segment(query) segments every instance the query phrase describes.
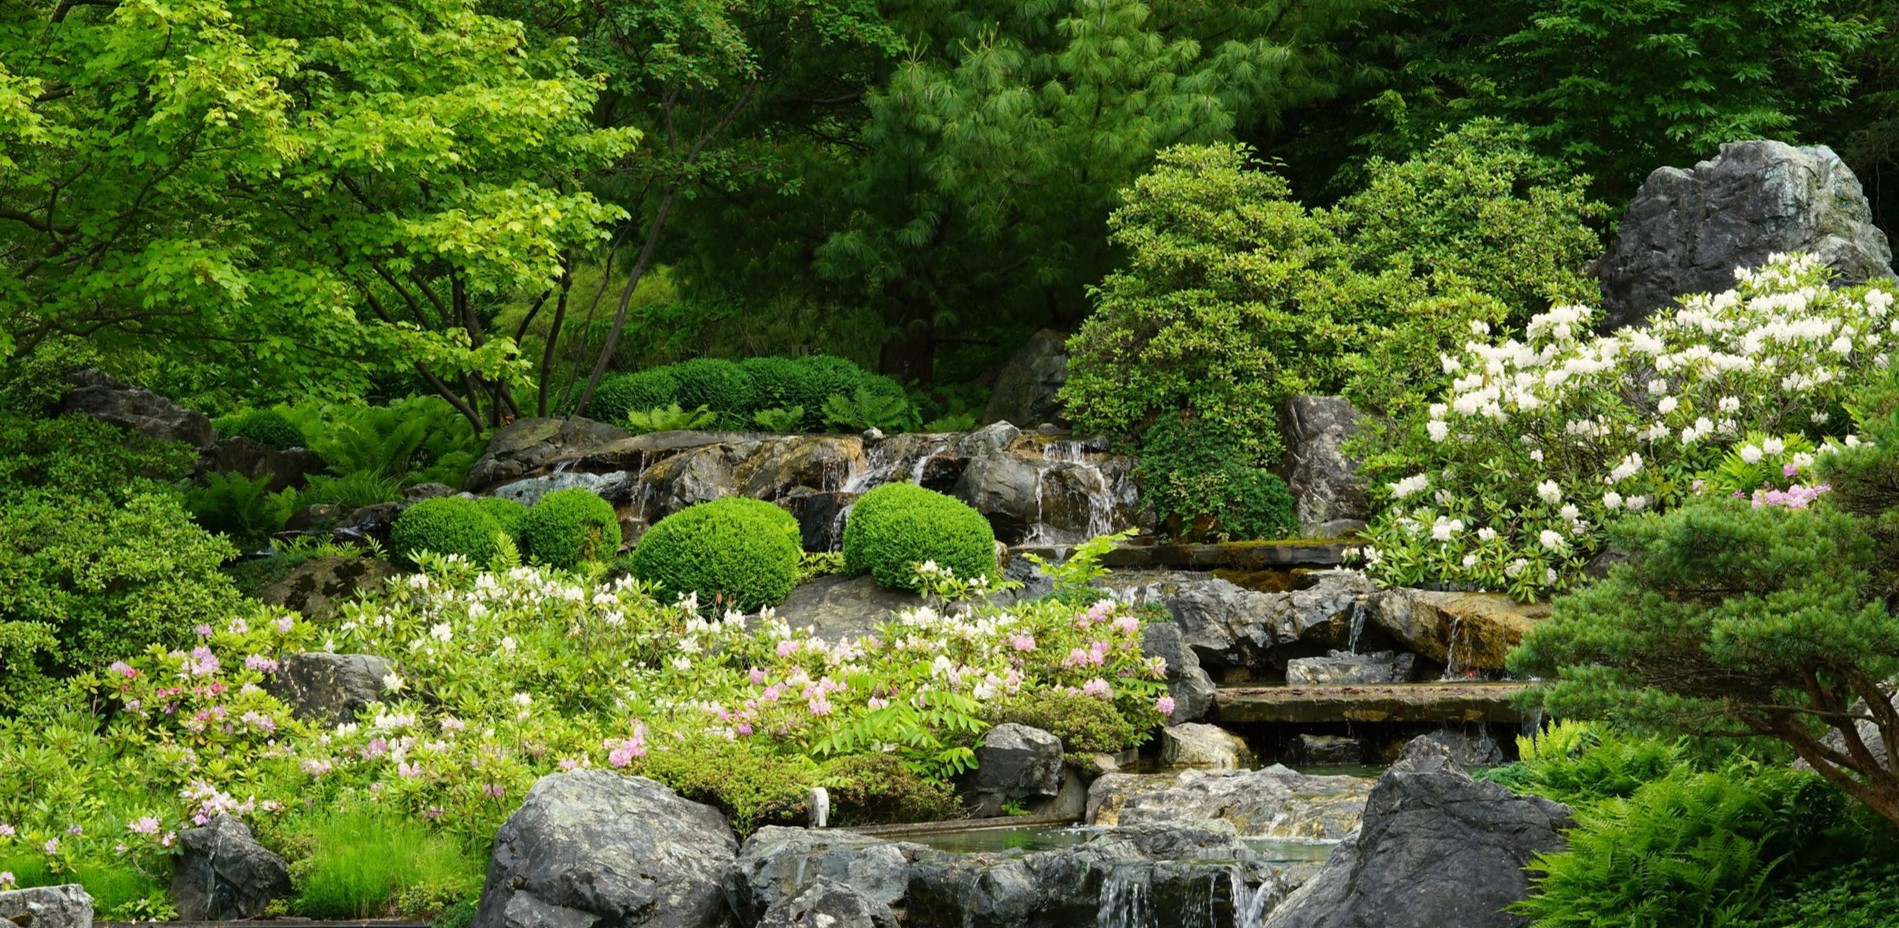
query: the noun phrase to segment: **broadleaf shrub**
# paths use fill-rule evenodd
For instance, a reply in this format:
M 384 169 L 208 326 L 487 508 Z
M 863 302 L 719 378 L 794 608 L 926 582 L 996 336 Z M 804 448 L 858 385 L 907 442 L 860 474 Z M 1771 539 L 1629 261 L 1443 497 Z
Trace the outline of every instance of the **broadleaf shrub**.
M 1246 465 L 1238 442 L 1223 434 L 1217 426 L 1206 421 L 1171 415 L 1162 417 L 1147 430 L 1140 451 L 1140 475 L 1143 497 L 1153 508 L 1163 530 L 1176 540 L 1253 539 L 1279 538 L 1295 533 L 1299 528 L 1290 491 L 1283 479 L 1267 471 Z
M 246 438 L 273 448 L 284 449 L 302 446 L 306 444 L 304 433 L 278 410 L 267 408 L 259 408 L 219 420 L 215 423 L 220 432 L 226 435 Z
M 547 493 L 529 508 L 520 525 L 519 536 L 526 555 L 536 561 L 560 568 L 574 568 L 585 561 L 609 561 L 618 553 L 622 540 L 618 517 L 612 505 L 587 488 L 574 487 Z
M 1044 730 L 1060 738 L 1065 752 L 1078 754 L 1097 753 L 1117 753 L 1147 741 L 1147 730 L 1122 715 L 1112 703 L 1084 695 L 1055 691 L 1026 696 L 1022 695 L 1000 698 L 990 703 L 985 711 L 987 720 L 996 725 L 1012 722 Z
M 964 579 L 989 578 L 995 574 L 995 532 L 985 517 L 962 501 L 915 485 L 892 483 L 873 488 L 853 504 L 846 524 L 843 541 L 846 569 L 855 574 L 869 573 L 881 586 L 896 589 L 919 590 L 918 565 L 930 562 Z
M 798 523 L 790 514 L 769 502 L 741 497 L 730 497 L 693 505 L 663 518 L 648 531 L 634 550 L 629 567 L 634 576 L 656 585 L 666 596 L 696 595 L 702 607 L 722 606 L 750 611 L 781 603 L 796 582 L 801 551 Z
M 235 472 L 207 474 L 203 486 L 190 486 L 185 490 L 187 504 L 197 522 L 209 530 L 229 537 L 236 544 L 250 550 L 268 543 L 270 535 L 281 530 L 298 504 L 299 494 L 291 488 L 272 494 L 266 489 L 272 477 L 268 473 L 252 479 Z
M 617 423 L 624 421 L 630 412 L 657 408 L 677 403 L 678 382 L 670 367 L 659 367 L 632 373 L 617 373 L 603 378 L 590 404 L 588 411 L 589 416 L 598 422 Z
M 390 533 L 390 550 L 397 557 L 413 562 L 419 553 L 428 552 L 440 555 L 459 555 L 476 564 L 487 564 L 498 552 L 497 536 L 507 534 L 497 520 L 472 500 L 457 496 L 448 496 L 422 500 L 402 511 L 393 523 Z
M 721 427 L 739 429 L 747 427 L 755 407 L 756 388 L 749 374 L 736 362 L 722 359 L 698 358 L 674 364 L 671 369 L 677 384 L 674 401 L 686 410 L 702 407 L 718 414 Z

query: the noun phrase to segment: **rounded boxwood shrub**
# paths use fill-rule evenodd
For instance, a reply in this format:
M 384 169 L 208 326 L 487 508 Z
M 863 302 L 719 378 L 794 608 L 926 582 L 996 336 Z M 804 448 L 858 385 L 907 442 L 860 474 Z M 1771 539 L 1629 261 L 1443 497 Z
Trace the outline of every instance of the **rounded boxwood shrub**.
M 790 405 L 799 405 L 805 409 L 804 428 L 808 431 L 822 431 L 825 426 L 822 409 L 825 402 L 832 395 L 854 396 L 858 386 L 863 384 L 870 375 L 855 363 L 845 359 L 828 355 L 809 355 L 793 359 L 800 373 L 794 388 L 787 398 Z
M 649 530 L 633 553 L 629 569 L 636 578 L 656 584 L 667 598 L 696 592 L 702 606 L 725 606 L 750 611 L 780 603 L 795 585 L 801 549 L 798 524 L 790 514 L 768 502 L 748 498 L 730 497 L 690 506 L 661 520 Z
M 669 405 L 677 401 L 679 384 L 671 366 L 663 366 L 633 373 L 613 374 L 603 379 L 588 407 L 588 415 L 596 421 L 618 425 L 624 422 L 628 413 L 634 411 L 644 411 Z
M 462 555 L 477 564 L 487 564 L 498 551 L 497 536 L 506 533 L 500 523 L 473 500 L 457 496 L 425 499 L 405 509 L 395 520 L 390 533 L 390 549 L 400 558 L 412 562 L 417 552 L 428 551 L 433 553 Z
M 524 555 L 557 568 L 572 568 L 585 561 L 608 560 L 616 554 L 622 539 L 618 518 L 613 506 L 590 490 L 577 487 L 547 493 L 528 510 L 520 526 L 519 535 Z
M 248 411 L 231 419 L 220 421 L 220 429 L 227 435 L 246 438 L 276 449 L 284 449 L 303 446 L 306 442 L 302 432 L 281 413 L 274 409 L 262 408 Z
M 683 409 L 690 410 L 703 406 L 720 416 L 723 428 L 750 428 L 750 419 L 754 406 L 755 386 L 750 375 L 738 364 L 729 360 L 701 358 L 672 365 L 670 369 L 677 382 L 675 400 Z
M 517 500 L 501 497 L 483 497 L 476 500 L 476 504 L 491 516 L 511 538 L 519 538 L 522 523 L 526 517 L 528 508 Z
M 853 574 L 869 572 L 882 587 L 912 590 L 919 589 L 914 566 L 927 561 L 952 569 L 957 577 L 993 576 L 995 569 L 994 532 L 986 518 L 973 508 L 952 497 L 911 484 L 885 484 L 866 493 L 853 504 L 845 529 L 843 544 L 846 567 Z
M 807 375 L 804 368 L 791 358 L 779 357 L 753 357 L 739 362 L 740 369 L 750 377 L 753 388 L 752 408 L 748 412 L 754 413 L 767 409 L 784 409 L 805 405 Z

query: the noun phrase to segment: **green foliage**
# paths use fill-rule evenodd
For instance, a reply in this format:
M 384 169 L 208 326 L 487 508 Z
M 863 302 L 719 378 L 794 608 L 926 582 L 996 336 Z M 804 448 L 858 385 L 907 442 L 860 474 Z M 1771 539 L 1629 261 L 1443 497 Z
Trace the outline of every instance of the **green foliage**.
M 847 568 L 853 574 L 869 573 L 886 588 L 918 590 L 917 565 L 931 563 L 964 579 L 991 578 L 995 573 L 994 531 L 984 516 L 961 501 L 916 485 L 891 483 L 874 488 L 855 501 L 845 527 L 842 547 Z
M 268 473 L 252 479 L 237 473 L 213 473 L 205 476 L 203 486 L 188 486 L 185 492 L 186 504 L 196 521 L 210 531 L 227 536 L 235 545 L 248 550 L 267 545 L 271 535 L 281 530 L 299 503 L 299 495 L 293 488 L 271 493 L 266 490 L 272 478 Z
M 800 554 L 796 579 L 796 584 L 801 585 L 819 577 L 845 573 L 844 557 L 842 552 L 819 552 L 805 551 Z
M 830 824 L 841 827 L 879 823 L 936 822 L 963 818 L 968 813 L 950 783 L 920 777 L 908 768 L 899 757 L 889 754 L 853 754 L 830 759 L 821 766 L 823 781 L 831 801 Z
M 1244 465 L 1271 465 L 1281 453 L 1277 415 L 1283 401 L 1294 394 L 1350 392 L 1373 412 L 1401 411 L 1432 386 L 1449 381 L 1438 355 L 1468 336 L 1472 322 L 1522 321 L 1553 299 L 1582 297 L 1591 286 L 1581 267 L 1598 249 L 1584 222 L 1600 213 L 1571 181 L 1558 181 L 1501 126 L 1479 124 L 1448 136 L 1406 162 L 1373 162 L 1365 189 L 1328 210 L 1310 211 L 1293 200 L 1290 185 L 1236 145 L 1178 147 L 1161 152 L 1154 169 L 1134 183 L 1110 221 L 1111 239 L 1128 257 L 1091 292 L 1097 310 L 1070 341 L 1071 369 L 1062 394 L 1078 427 L 1132 438 L 1166 415 L 1188 412 L 1238 442 Z
M 365 919 L 396 916 L 423 916 L 443 909 L 451 902 L 478 891 L 483 880 L 483 864 L 456 841 L 407 816 L 371 806 L 328 810 L 299 820 L 278 839 L 292 854 L 291 871 L 295 895 L 288 902 L 288 914 L 315 919 Z
M 272 448 L 283 449 L 305 445 L 304 434 L 280 412 L 270 408 L 258 408 L 230 417 L 219 419 L 214 423 L 220 432 L 226 435 L 250 439 Z
M 629 769 L 668 786 L 687 799 L 711 804 L 725 813 L 736 831 L 745 836 L 765 824 L 790 824 L 801 819 L 807 807 L 809 791 L 820 779 L 817 765 L 804 756 L 775 753 L 760 747 L 757 741 L 730 741 L 715 737 L 693 737 L 667 750 L 648 753 Z
M 346 513 L 363 507 L 400 500 L 402 496 L 402 485 L 400 479 L 384 476 L 373 471 L 356 471 L 340 476 L 316 474 L 307 477 L 307 486 L 297 494 L 298 506 L 325 504 L 335 505 Z
M 475 502 L 485 512 L 497 522 L 503 532 L 514 538 L 520 538 L 523 523 L 528 513 L 528 508 L 517 500 L 491 496 L 478 498 Z
M 719 423 L 724 427 L 741 429 L 750 424 L 750 414 L 755 408 L 756 388 L 749 374 L 735 362 L 721 359 L 696 358 L 671 366 L 676 382 L 676 401 L 685 408 L 706 408 L 717 414 Z
M 403 510 L 390 529 L 390 548 L 393 555 L 414 563 L 421 552 L 428 552 L 440 555 L 460 555 L 476 565 L 486 564 L 499 553 L 497 537 L 507 534 L 496 520 L 472 500 L 457 496 L 425 499 Z
M 1511 774 L 1495 777 L 1520 792 L 1538 795 L 1578 807 L 1591 806 L 1606 799 L 1628 799 L 1645 784 L 1657 781 L 1692 763 L 1682 742 L 1627 735 L 1602 724 L 1560 722 L 1537 740 L 1519 738 L 1522 759 Z
M 1027 696 L 1003 697 L 986 706 L 985 718 L 992 726 L 1012 722 L 1044 730 L 1060 738 L 1065 752 L 1081 754 L 1094 753 L 1117 753 L 1145 742 L 1149 732 L 1118 712 L 1113 703 L 1088 696 L 1063 692 L 1051 692 Z
M 671 431 L 710 429 L 718 425 L 721 417 L 703 405 L 687 411 L 675 403 L 666 406 L 628 412 L 623 424 L 635 433 L 644 434 Z
M 538 562 L 561 568 L 574 568 L 584 562 L 610 560 L 619 550 L 622 540 L 618 517 L 612 505 L 588 489 L 574 487 L 546 493 L 529 509 L 520 524 L 518 533 L 525 555 Z
M 760 410 L 754 414 L 753 421 L 764 431 L 775 433 L 791 433 L 799 430 L 804 420 L 804 408 L 800 406 L 793 406 L 787 409 L 774 408 Z
M 1899 884 L 1899 866 L 1888 860 L 1862 860 L 1837 868 L 1819 871 L 1797 883 L 1792 894 L 1769 903 L 1750 924 L 1759 928 L 1899 928 L 1899 912 L 1891 904 L 1892 887 Z
M 1024 555 L 1049 577 L 1052 585 L 1051 594 L 1056 596 L 1077 595 L 1097 595 L 1099 591 L 1092 586 L 1093 582 L 1107 575 L 1109 571 L 1101 562 L 1103 557 L 1120 543 L 1132 538 L 1138 531 L 1134 528 L 1129 528 L 1117 533 L 1093 537 L 1076 545 L 1070 550 L 1066 559 L 1056 563 L 1032 553 Z
M 859 386 L 851 395 L 835 394 L 827 398 L 823 406 L 824 420 L 828 426 L 846 431 L 897 430 L 912 418 L 913 410 L 902 396 L 876 391 L 868 386 Z
M 1271 473 L 1245 464 L 1246 455 L 1238 441 L 1207 420 L 1168 415 L 1157 420 L 1144 434 L 1140 451 L 1140 480 L 1143 494 L 1167 535 L 1182 541 L 1272 539 L 1295 534 L 1299 527 L 1290 490 L 1282 479 Z
M 677 378 L 670 367 L 659 367 L 633 373 L 614 374 L 603 379 L 591 402 L 588 413 L 596 421 L 611 423 L 626 421 L 629 413 L 676 405 L 679 391 Z
M 812 751 L 820 757 L 861 753 L 885 745 L 894 745 L 905 766 L 916 775 L 940 781 L 975 768 L 977 760 L 973 745 L 980 734 L 986 729 L 980 716 L 981 704 L 971 696 L 942 690 L 927 690 L 908 700 L 889 701 L 836 728 L 813 744 Z
M 479 895 L 474 895 L 458 900 L 444 908 L 438 916 L 430 922 L 429 928 L 470 928 L 479 904 Z
M 630 568 L 633 575 L 654 585 L 667 596 L 696 595 L 701 608 L 751 611 L 781 603 L 796 581 L 801 550 L 798 522 L 788 513 L 771 503 L 747 498 L 729 497 L 691 506 L 667 516 L 649 530 L 633 553 Z
M 474 434 L 448 403 L 433 396 L 414 396 L 386 405 L 308 402 L 289 407 L 286 414 L 307 438 L 307 447 L 323 460 L 331 474 L 345 479 L 361 473 L 407 485 L 434 481 L 460 487 L 469 468 L 485 447 L 485 440 Z

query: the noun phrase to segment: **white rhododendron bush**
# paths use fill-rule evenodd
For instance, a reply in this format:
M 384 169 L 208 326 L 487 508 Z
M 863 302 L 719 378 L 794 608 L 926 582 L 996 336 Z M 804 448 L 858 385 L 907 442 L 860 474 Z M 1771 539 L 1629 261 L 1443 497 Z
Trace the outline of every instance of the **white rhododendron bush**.
M 1665 508 L 1698 491 L 1729 455 L 1758 459 L 1787 447 L 1811 447 L 1824 454 L 1835 439 L 1852 444 L 1851 421 L 1841 402 L 1866 369 L 1885 366 L 1889 339 L 1898 332 L 1891 281 L 1831 290 L 1828 270 L 1809 256 L 1776 256 L 1758 270 L 1739 270 L 1734 290 L 1684 298 L 1678 307 L 1659 312 L 1648 326 L 1595 335 L 1593 310 L 1565 305 L 1531 319 L 1523 338 L 1496 339 L 1480 323 L 1461 353 L 1441 359 L 1456 381 L 1423 423 L 1393 436 L 1396 444 L 1368 460 L 1374 495 L 1385 503 L 1359 552 L 1368 570 L 1388 584 L 1507 591 L 1526 601 L 1573 587 L 1603 542 L 1603 523 L 1628 513 Z M 1812 459 L 1789 456 L 1786 477 L 1799 480 Z

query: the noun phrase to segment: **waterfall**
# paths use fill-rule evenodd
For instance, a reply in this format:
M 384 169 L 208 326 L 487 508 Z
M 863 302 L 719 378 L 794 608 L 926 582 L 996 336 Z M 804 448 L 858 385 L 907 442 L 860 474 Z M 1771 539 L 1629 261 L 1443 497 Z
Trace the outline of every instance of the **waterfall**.
M 841 550 L 846 525 L 854 503 L 841 507 L 832 521 L 825 542 L 825 551 L 837 551 Z
M 1150 865 L 1141 863 L 1116 865 L 1104 879 L 1099 898 L 1096 919 L 1097 928 L 1160 928 L 1149 887 L 1153 873 Z
M 1461 619 L 1453 615 L 1447 636 L 1445 670 L 1439 679 L 1446 681 L 1458 679 L 1456 665 L 1455 653 L 1457 645 L 1457 636 Z
M 1260 928 L 1269 909 L 1281 899 L 1283 894 L 1275 879 L 1269 875 L 1256 886 L 1249 887 L 1242 869 L 1235 864 L 1229 871 L 1235 928 Z
M 1354 599 L 1350 620 L 1350 627 L 1347 651 L 1353 654 L 1357 654 L 1360 639 L 1365 625 L 1367 608 L 1363 597 Z

